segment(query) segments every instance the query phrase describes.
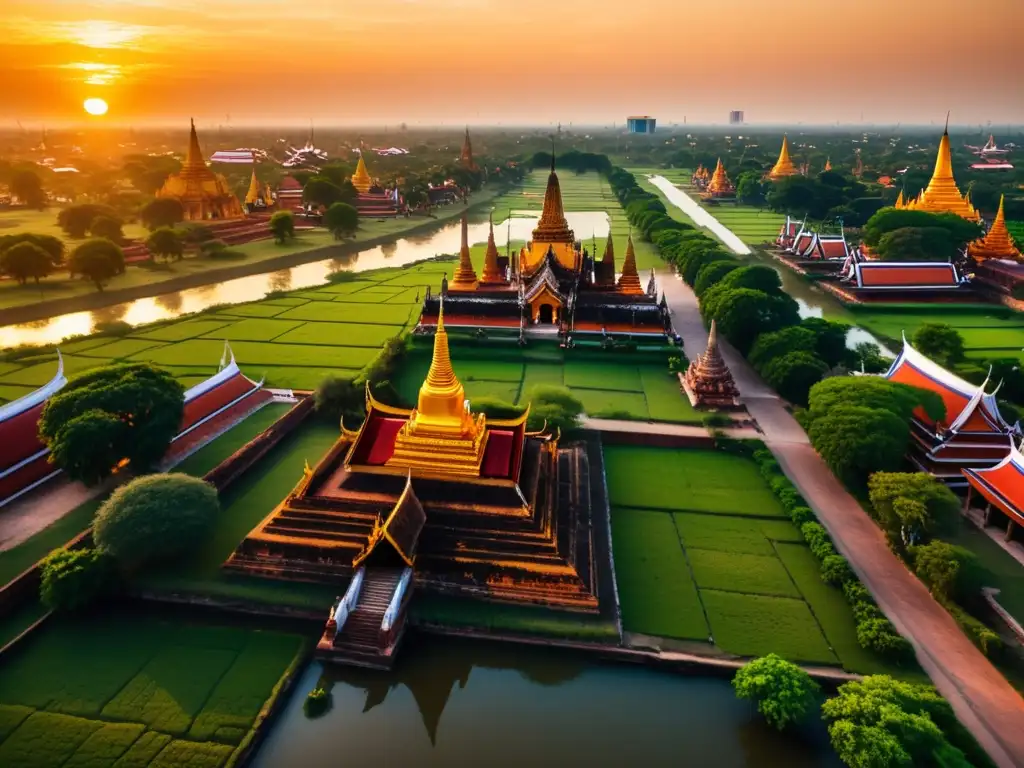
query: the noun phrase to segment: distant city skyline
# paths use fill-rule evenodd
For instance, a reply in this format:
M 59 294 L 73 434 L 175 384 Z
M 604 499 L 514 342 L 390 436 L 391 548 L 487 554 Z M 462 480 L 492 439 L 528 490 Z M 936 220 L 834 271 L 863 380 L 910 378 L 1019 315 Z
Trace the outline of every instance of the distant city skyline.
M 953 125 L 1021 125 L 1024 115 L 1015 52 L 1024 20 L 1024 4 L 1016 0 L 989 0 L 984 35 L 973 32 L 962 5 L 946 0 L 863 0 L 854 4 L 831 0 L 734 0 L 726 13 L 718 4 L 681 5 L 673 0 L 638 0 L 627 5 L 599 0 L 515 0 L 352 0 L 342 8 L 331 0 L 248 0 L 98 0 L 84 5 L 65 0 L 6 0 L 0 24 L 0 65 L 6 76 L 0 123 L 176 124 L 193 116 L 202 124 L 345 125 L 526 125 L 551 124 L 624 125 L 628 114 L 651 114 L 665 128 L 675 123 L 727 125 L 729 110 L 742 109 L 751 125 L 940 124 L 950 110 Z M 89 118 L 81 107 L 86 98 L 105 98 L 111 109 L 105 118 Z

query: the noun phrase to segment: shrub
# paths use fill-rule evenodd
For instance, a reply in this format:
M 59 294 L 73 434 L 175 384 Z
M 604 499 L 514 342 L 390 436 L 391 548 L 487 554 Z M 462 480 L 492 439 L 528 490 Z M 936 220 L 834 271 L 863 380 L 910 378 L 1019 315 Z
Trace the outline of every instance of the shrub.
M 522 415 L 524 409 L 521 407 L 494 397 L 481 397 L 472 400 L 472 408 L 474 412 L 483 413 L 490 419 L 504 420 L 517 418 Z
M 799 405 L 806 405 L 811 387 L 823 378 L 829 366 L 814 353 L 802 351 L 791 351 L 768 361 L 763 367 L 762 372 L 765 382 L 789 402 Z
M 337 422 L 343 418 L 347 420 L 350 428 L 359 422 L 364 418 L 365 394 L 365 388 L 354 383 L 352 379 L 336 376 L 329 376 L 321 381 L 315 392 L 315 406 L 317 414 L 326 419 Z
M 303 705 L 304 712 L 308 717 L 313 718 L 321 716 L 327 712 L 331 707 L 332 703 L 332 698 L 330 692 L 319 686 L 310 691 Z
M 220 508 L 216 490 L 208 483 L 186 475 L 174 473 L 147 476 L 135 479 L 117 489 L 98 510 L 94 520 L 93 537 L 99 550 L 109 554 L 125 567 L 132 568 L 175 557 L 198 545 Z
M 40 594 L 41 601 L 48 609 L 72 612 L 86 608 L 112 589 L 115 581 L 113 564 L 108 556 L 93 549 L 70 550 L 61 548 L 51 552 L 43 561 Z
M 330 272 L 326 277 L 327 283 L 335 284 L 351 282 L 355 281 L 359 278 L 360 274 L 349 270 L 339 270 Z
M 839 555 L 828 555 L 821 560 L 821 577 L 824 582 L 833 586 L 841 586 L 853 578 L 853 573 L 846 558 Z
M 115 336 L 125 336 L 133 330 L 133 326 L 125 321 L 118 320 L 116 321 L 105 321 L 96 323 L 95 328 L 96 332 L 104 335 Z
M 738 670 L 733 680 L 733 686 L 738 697 L 754 701 L 767 722 L 778 730 L 784 729 L 787 725 L 799 722 L 814 710 L 820 688 L 804 670 L 774 654 L 770 654 L 749 662 Z
M 789 514 L 791 520 L 798 528 L 802 527 L 805 523 L 814 522 L 816 518 L 813 512 L 809 507 L 803 506 L 797 506 L 790 509 Z
M 988 657 L 998 654 L 1004 647 L 1003 641 L 996 632 L 992 630 L 982 622 L 955 604 L 947 603 L 946 608 L 962 630 L 981 651 Z
M 900 661 L 908 659 L 913 655 L 913 649 L 909 642 L 897 632 L 889 620 L 884 618 L 874 618 L 858 622 L 856 630 L 858 642 L 863 648 L 880 654 L 895 661 Z
M 565 387 L 539 385 L 532 389 L 529 395 L 531 406 L 529 421 L 530 429 L 540 429 L 546 421 L 548 430 L 554 432 L 557 428 L 564 434 L 579 428 L 580 418 L 584 411 L 583 403 Z

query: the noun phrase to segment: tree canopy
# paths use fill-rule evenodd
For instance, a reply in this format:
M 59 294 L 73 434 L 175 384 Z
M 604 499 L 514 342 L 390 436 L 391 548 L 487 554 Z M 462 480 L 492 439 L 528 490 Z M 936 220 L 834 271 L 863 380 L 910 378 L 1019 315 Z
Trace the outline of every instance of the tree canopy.
M 289 211 L 277 211 L 270 217 L 269 226 L 274 238 L 277 243 L 282 243 L 294 237 L 294 215 Z
M 51 552 L 43 561 L 40 588 L 40 601 L 51 610 L 74 612 L 87 608 L 113 587 L 115 580 L 113 564 L 108 556 L 94 549 L 71 549 L 61 548 Z
M 184 244 L 179 234 L 170 227 L 161 227 L 152 231 L 146 242 L 146 246 L 154 257 L 161 257 L 168 261 L 172 259 L 178 260 L 182 258 L 184 251 Z
M 157 198 L 145 205 L 140 212 L 140 219 L 150 230 L 154 230 L 165 227 L 172 227 L 184 221 L 184 210 L 180 201 L 175 198 Z
M 932 536 L 956 532 L 960 521 L 960 503 L 955 494 L 943 483 L 928 473 L 880 472 L 873 473 L 868 482 L 869 496 L 871 501 L 872 515 L 894 546 L 903 548 L 924 543 Z
M 795 301 L 787 295 L 770 295 L 761 291 L 748 288 L 723 290 L 720 283 L 706 293 L 706 298 L 701 307 L 707 320 L 714 319 L 720 331 L 741 354 L 747 354 L 759 334 L 774 331 L 799 322 L 798 310 Z M 734 272 L 726 276 L 725 281 L 733 276 Z
M 104 285 L 112 278 L 124 272 L 125 266 L 124 254 L 120 246 L 108 240 L 101 238 L 94 238 L 79 245 L 72 251 L 68 264 L 71 274 L 83 275 L 93 282 L 99 291 L 103 290 Z
M 335 202 L 330 205 L 323 217 L 323 224 L 333 235 L 336 239 L 340 239 L 344 236 L 354 234 L 358 227 L 359 218 L 357 209 L 351 205 L 343 202 Z
M 964 340 L 960 333 L 950 325 L 942 323 L 926 323 L 918 328 L 913 335 L 913 344 L 916 349 L 945 367 L 950 368 L 963 361 L 965 354 L 965 347 Z
M 565 387 L 540 385 L 533 388 L 529 394 L 530 405 L 529 429 L 541 429 L 545 423 L 550 431 L 560 430 L 564 434 L 579 428 L 580 418 L 584 411 L 583 403 Z
M 112 216 L 101 215 L 95 217 L 92 221 L 89 228 L 90 233 L 93 237 L 104 238 L 116 243 L 120 243 L 123 239 L 123 223 L 119 218 Z
M 59 227 L 70 237 L 77 239 L 84 238 L 96 219 L 103 217 L 114 219 L 118 218 L 116 212 L 108 206 L 92 203 L 87 203 L 69 206 L 59 211 L 57 219 Z
M 779 730 L 807 719 L 817 705 L 820 688 L 802 668 L 773 654 L 750 661 L 738 670 L 732 682 L 737 697 L 755 702 L 759 711 L 769 724 Z
M 15 279 L 20 284 L 24 285 L 32 278 L 37 284 L 40 279 L 49 275 L 53 266 L 51 256 L 43 248 L 29 241 L 22 241 L 0 251 L 0 273 Z
M 27 207 L 42 210 L 47 206 L 47 196 L 38 173 L 29 169 L 22 169 L 14 173 L 10 180 L 9 186 L 11 194 Z
M 946 242 L 955 252 L 961 250 L 971 241 L 981 236 L 980 225 L 952 213 L 935 214 L 923 211 L 887 207 L 879 210 L 866 222 L 862 231 L 864 242 L 872 248 L 876 248 L 880 246 L 885 235 L 901 229 L 943 229 L 947 231 Z M 935 238 L 937 234 L 933 233 L 926 237 Z M 929 243 L 935 242 L 932 238 Z
M 813 352 L 801 351 L 792 351 L 772 359 L 764 368 L 762 374 L 766 382 L 784 398 L 793 404 L 806 406 L 810 388 L 823 378 L 829 366 Z
M 39 434 L 50 448 L 53 461 L 74 479 L 93 484 L 106 478 L 122 460 L 127 459 L 137 471 L 146 471 L 164 456 L 183 419 L 183 386 L 169 374 L 146 363 L 130 363 L 99 368 L 72 378 L 62 390 L 48 400 L 39 422 Z
M 909 424 L 890 411 L 843 403 L 809 419 L 806 429 L 811 443 L 837 477 L 851 485 L 862 486 L 870 474 L 882 469 L 895 470 L 900 468 L 909 442 Z M 840 377 L 834 377 L 814 385 L 819 386 Z M 814 387 L 811 391 L 812 401 Z

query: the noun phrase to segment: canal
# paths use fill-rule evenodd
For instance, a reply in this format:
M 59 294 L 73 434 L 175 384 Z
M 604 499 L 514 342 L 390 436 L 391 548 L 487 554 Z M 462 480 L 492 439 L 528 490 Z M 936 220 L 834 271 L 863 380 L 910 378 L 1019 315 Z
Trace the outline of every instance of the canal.
M 325 668 L 316 662 L 307 668 L 252 763 L 255 768 L 421 766 L 517 766 L 684 766 L 726 768 L 797 768 L 841 765 L 829 746 L 824 726 L 816 722 L 795 733 L 782 735 L 765 725 L 749 703 L 737 700 L 727 679 L 682 675 L 639 666 L 597 663 L 564 651 L 425 636 L 409 636 L 395 670 L 386 673 L 342 667 Z M 318 684 L 330 690 L 333 706 L 325 715 L 311 720 L 303 711 L 303 699 Z

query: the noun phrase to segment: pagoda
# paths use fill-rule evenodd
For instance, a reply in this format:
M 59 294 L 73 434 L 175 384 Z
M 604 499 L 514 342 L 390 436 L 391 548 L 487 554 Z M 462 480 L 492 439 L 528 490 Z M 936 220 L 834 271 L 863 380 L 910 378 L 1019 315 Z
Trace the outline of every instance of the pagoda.
M 799 171 L 793 162 L 790 156 L 788 141 L 788 137 L 784 135 L 779 157 L 776 163 L 768 173 L 767 178 L 775 180 L 790 176 L 798 175 Z
M 824 169 L 825 172 L 829 172 L 833 170 L 832 163 L 831 165 L 830 157 L 827 157 Z
M 950 143 L 947 125 L 940 142 L 933 175 L 926 188 L 915 198 L 904 200 L 897 208 L 909 210 L 917 210 L 933 213 L 953 213 L 972 221 L 980 221 L 980 215 L 969 201 L 969 195 L 962 195 L 957 186 L 953 175 Z
M 736 188 L 731 182 L 728 177 L 720 157 L 717 162 L 716 168 L 707 185 L 704 195 L 705 198 L 730 198 L 735 196 Z
M 616 284 L 616 292 L 628 295 L 643 295 L 645 292 L 641 284 L 637 269 L 634 244 L 630 233 L 628 239 L 622 273 L 620 275 Z
M 1004 197 L 1001 196 L 998 211 L 991 227 L 983 237 L 969 244 L 968 249 L 968 254 L 979 262 L 988 259 L 998 259 L 1019 262 L 1024 262 L 1024 256 L 1014 242 L 1006 226 L 1004 206 Z
M 725 408 L 737 408 L 739 393 L 732 376 L 720 352 L 718 345 L 716 323 L 712 320 L 706 349 L 696 360 L 692 361 L 682 379 L 683 388 L 691 403 L 695 407 Z
M 611 286 L 615 285 L 615 264 L 614 241 L 611 231 L 609 231 L 601 261 L 595 264 L 595 282 L 600 285 L 607 286 Z
M 449 285 L 449 290 L 462 291 L 472 291 L 478 286 L 477 276 L 472 263 L 470 248 L 468 242 L 468 218 L 464 212 L 461 219 L 461 242 L 458 266 L 455 271 L 453 279 Z
M 200 148 L 195 127 L 192 120 L 187 155 L 180 171 L 169 176 L 155 195 L 159 198 L 175 198 L 181 203 L 186 221 L 224 220 L 241 218 L 245 215 L 242 207 L 223 176 L 215 173 L 207 167 Z
M 368 193 L 373 185 L 373 182 L 367 170 L 362 152 L 360 152 L 357 167 L 351 178 L 351 183 L 360 194 L 364 194 Z
M 251 176 L 250 183 L 245 200 L 245 204 L 250 212 L 256 208 L 269 208 L 273 206 L 274 202 L 272 194 L 268 185 L 261 186 L 257 178 L 254 163 Z
M 505 274 L 505 269 L 500 265 L 501 258 L 498 252 L 494 236 L 493 217 L 493 211 L 489 216 L 489 229 L 483 271 L 479 281 L 481 285 L 507 285 L 508 281 Z M 463 235 L 468 239 L 468 233 Z
M 460 163 L 465 170 L 474 171 L 480 170 L 474 160 L 473 156 L 471 140 L 468 125 L 466 128 L 465 135 L 460 157 Z
M 287 498 L 245 538 L 225 565 L 227 571 L 271 578 L 335 584 L 386 586 L 375 622 L 382 632 L 383 608 L 398 602 L 405 578 L 405 593 L 432 592 L 482 600 L 541 605 L 589 613 L 600 612 L 598 579 L 610 576 L 609 555 L 594 542 L 607 531 L 607 520 L 592 515 L 605 501 L 594 499 L 587 444 L 560 446 L 557 434 L 526 429 L 528 410 L 512 420 L 494 420 L 473 411 L 452 365 L 442 306 L 438 317 L 430 367 L 413 410 L 378 403 L 367 388 L 366 417 L 359 430 L 341 429 L 340 438 L 315 468 L 307 470 Z M 338 603 L 320 645 L 328 652 L 336 647 L 346 616 Z M 364 603 L 357 603 L 353 619 Z
M 541 215 L 537 225 L 532 234 L 532 238 L 522 250 L 520 256 L 520 268 L 525 276 L 533 275 L 541 266 L 550 251 L 562 268 L 575 271 L 579 266 L 579 251 L 574 233 L 569 226 L 564 212 L 559 180 L 555 168 L 555 157 L 552 151 L 551 166 L 546 188 Z

